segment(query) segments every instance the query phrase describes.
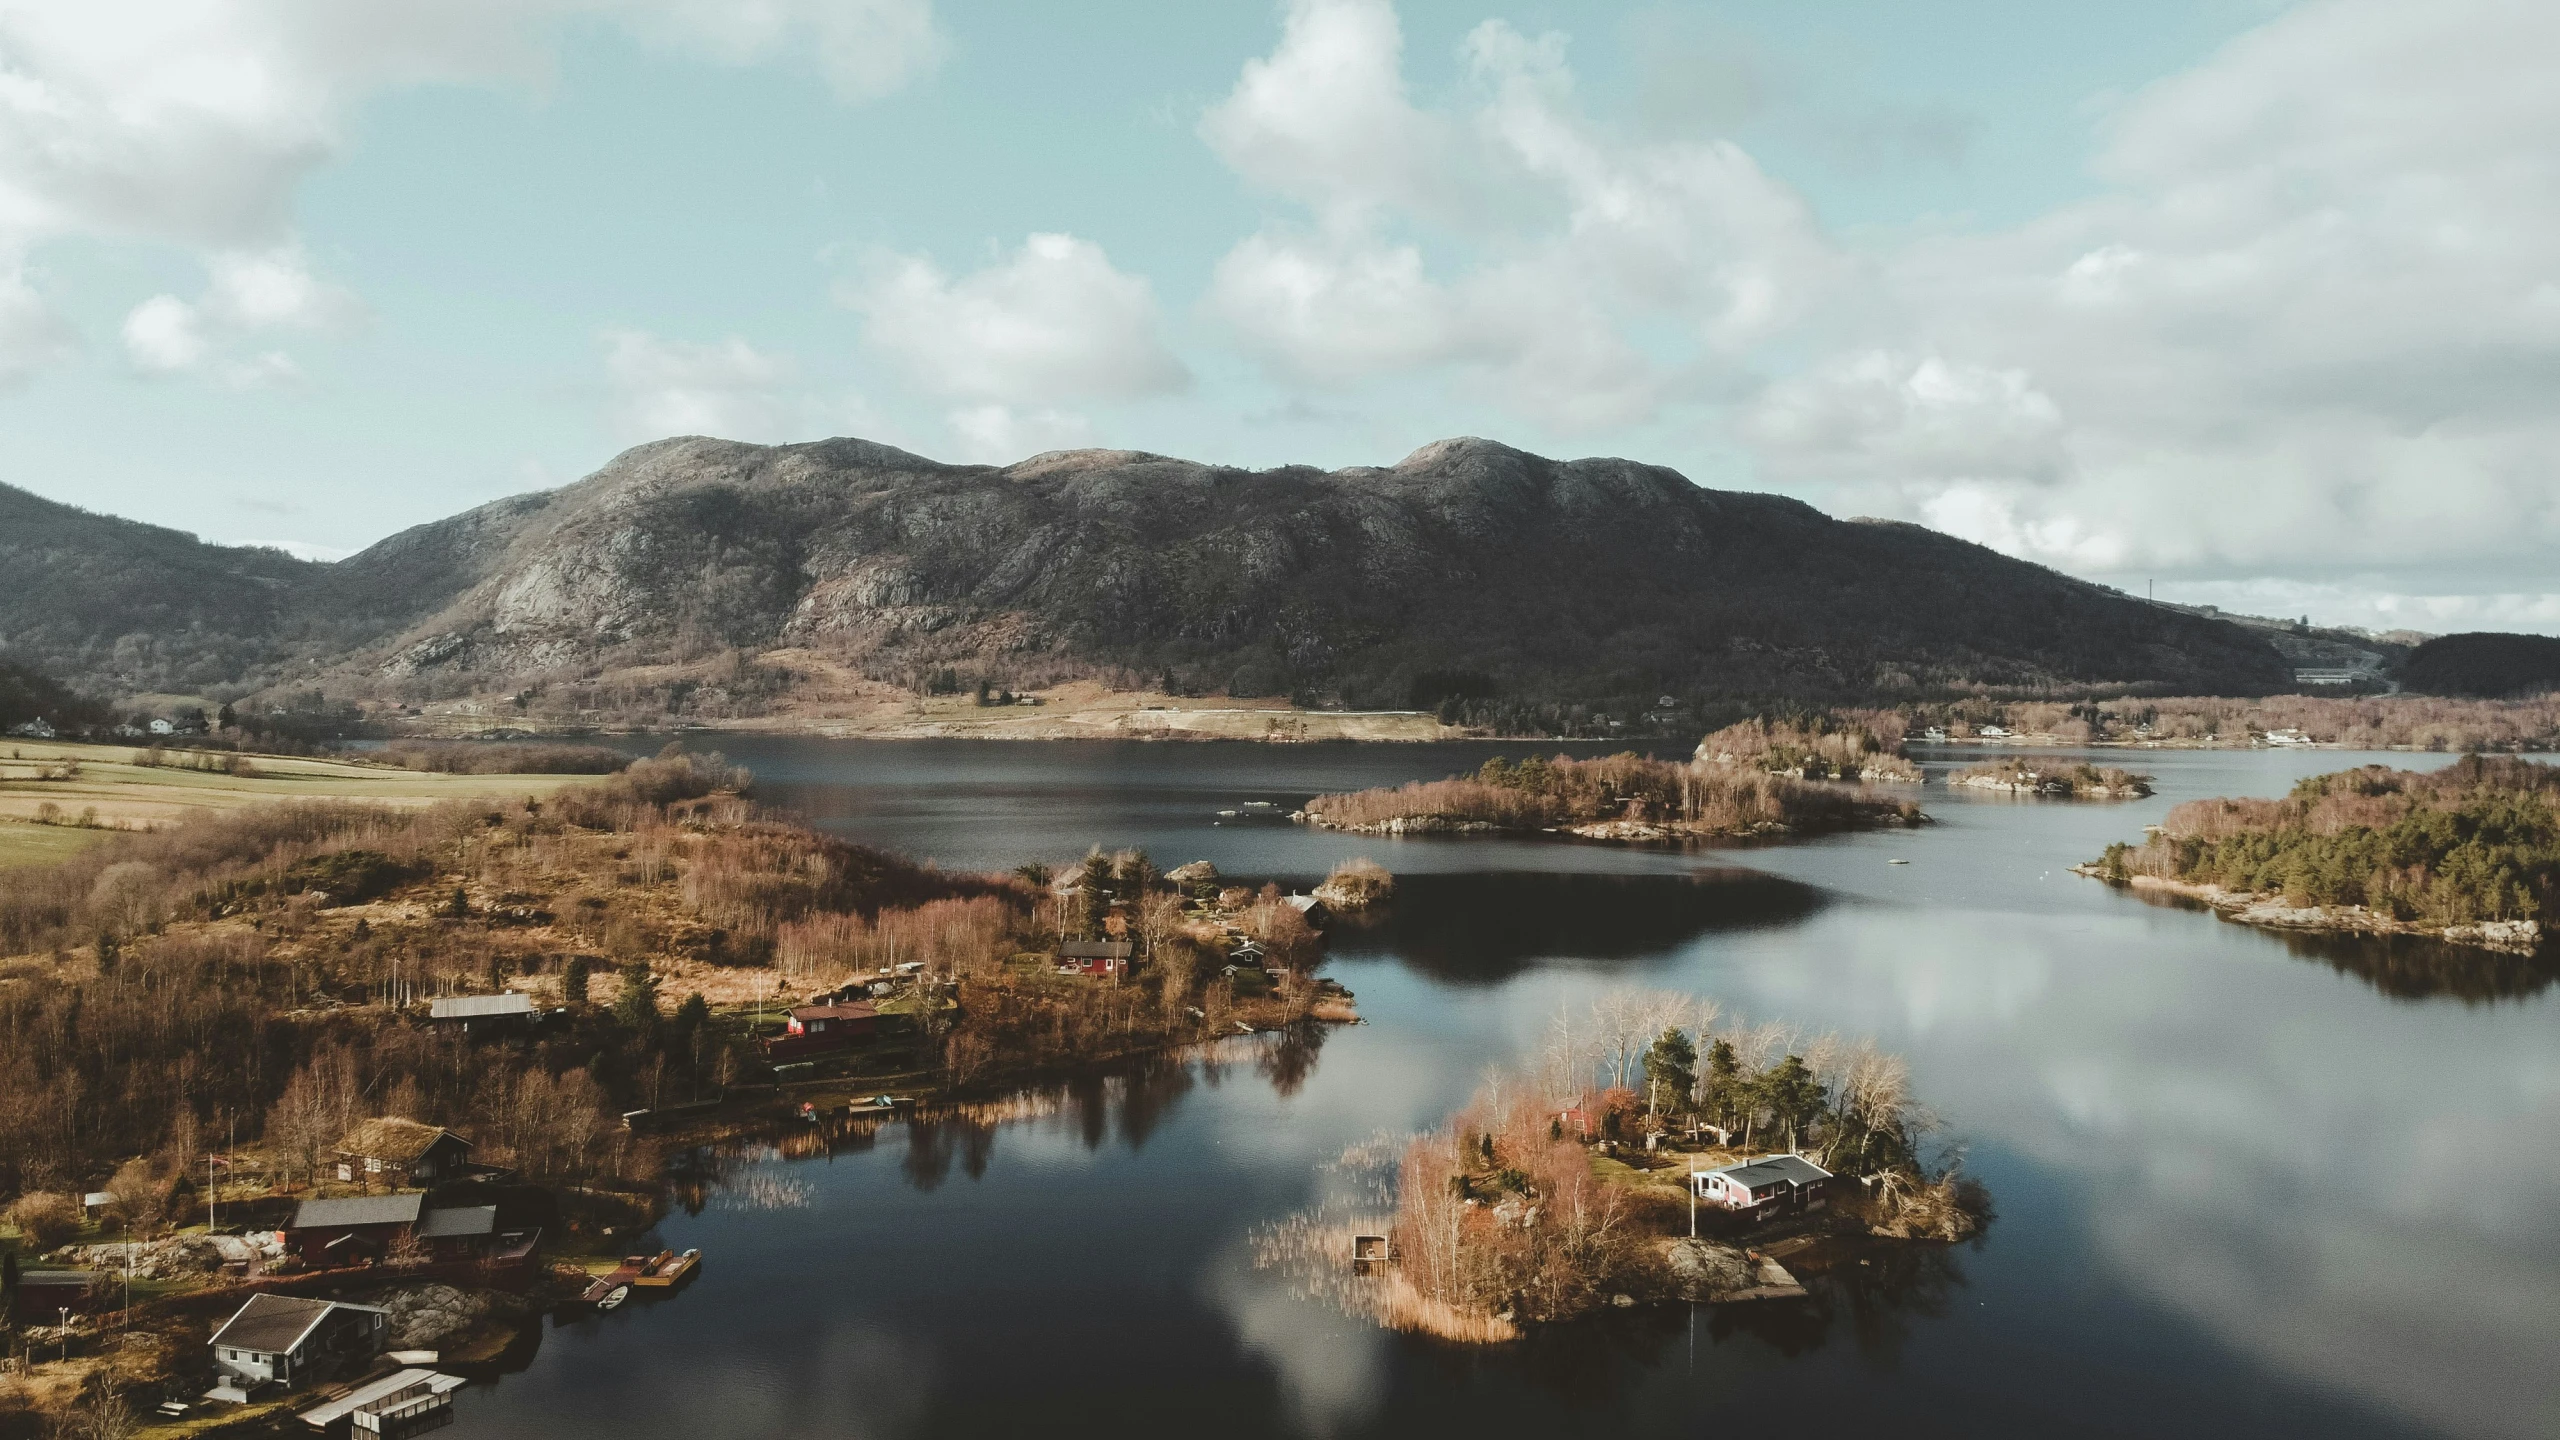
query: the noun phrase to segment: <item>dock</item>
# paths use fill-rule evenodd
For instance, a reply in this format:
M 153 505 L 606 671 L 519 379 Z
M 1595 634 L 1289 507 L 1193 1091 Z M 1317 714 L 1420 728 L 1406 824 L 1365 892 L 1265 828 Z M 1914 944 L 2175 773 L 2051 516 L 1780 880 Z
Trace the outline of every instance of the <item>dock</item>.
M 359 1386 L 340 1397 L 302 1412 L 300 1418 L 315 1429 L 326 1431 L 344 1419 L 355 1431 L 381 1436 L 402 1436 L 445 1422 L 451 1403 L 451 1393 L 466 1383 L 462 1378 L 420 1368 L 407 1368 Z

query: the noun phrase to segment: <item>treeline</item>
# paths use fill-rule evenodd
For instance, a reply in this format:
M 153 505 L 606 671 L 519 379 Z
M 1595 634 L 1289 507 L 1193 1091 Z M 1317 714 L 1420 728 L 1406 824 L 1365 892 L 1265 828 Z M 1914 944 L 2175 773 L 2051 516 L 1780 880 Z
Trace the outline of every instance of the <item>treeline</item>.
M 397 740 L 360 754 L 359 758 L 406 770 L 459 774 L 560 774 L 599 775 L 617 773 L 631 764 L 632 756 L 604 746 L 555 743 Z
M 2352 749 L 2406 748 L 2430 752 L 2545 751 L 2560 748 L 2560 695 L 2526 700 L 2466 700 L 2417 695 L 2342 697 L 2276 695 L 2252 699 L 2200 697 L 2109 699 L 2068 703 L 1975 699 L 1909 706 L 1903 711 L 1913 732 L 1935 727 L 1955 738 L 1974 737 L 1995 724 L 2015 736 L 2047 737 L 2066 743 L 2170 741 L 2242 744 L 2279 731 L 2294 731 L 2310 741 Z
M 1339 829 L 1425 828 L 1523 830 L 1623 821 L 1706 834 L 1739 835 L 1774 829 L 1831 829 L 1916 820 L 1916 807 L 1741 766 L 1669 761 L 1625 753 L 1590 759 L 1566 757 L 1491 758 L 1473 775 L 1312 798 L 1304 809 L 1311 822 Z
M 2427 775 L 2372 766 L 2305 779 L 2282 800 L 2220 799 L 2181 803 L 2142 845 L 2111 845 L 2099 863 L 2102 877 L 2121 883 L 2138 875 L 2282 896 L 2293 906 L 2362 906 L 2394 919 L 2444 925 L 2541 918 L 2560 902 L 2560 769 L 2519 759 L 2468 756 Z

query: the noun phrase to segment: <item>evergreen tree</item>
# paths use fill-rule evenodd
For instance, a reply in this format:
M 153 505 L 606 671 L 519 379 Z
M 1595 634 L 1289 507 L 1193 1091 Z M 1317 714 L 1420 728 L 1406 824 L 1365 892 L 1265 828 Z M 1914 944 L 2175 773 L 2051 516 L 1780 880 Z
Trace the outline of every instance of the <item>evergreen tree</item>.
M 1790 1055 L 1759 1078 L 1757 1086 L 1762 1104 L 1770 1111 L 1773 1125 L 1786 1127 L 1790 1149 L 1797 1148 L 1829 1102 L 1824 1088 L 1799 1056 Z
M 589 1003 L 589 961 L 584 955 L 572 955 L 563 970 L 563 1001 L 568 1006 L 579 1007 Z
M 1735 1122 L 1737 1110 L 1742 1100 L 1742 1084 L 1739 1059 L 1729 1041 L 1717 1038 L 1709 1048 L 1703 1098 L 1705 1107 L 1720 1125 L 1730 1128 Z
M 658 1035 L 661 1019 L 658 1002 L 658 983 L 647 962 L 635 961 L 625 973 L 623 988 L 615 1003 L 614 1012 L 618 1021 L 645 1043 L 654 1043 Z
M 1686 1109 L 1695 1079 L 1696 1049 L 1686 1033 L 1676 1026 L 1666 1028 L 1643 1056 L 1649 1110 L 1676 1112 Z

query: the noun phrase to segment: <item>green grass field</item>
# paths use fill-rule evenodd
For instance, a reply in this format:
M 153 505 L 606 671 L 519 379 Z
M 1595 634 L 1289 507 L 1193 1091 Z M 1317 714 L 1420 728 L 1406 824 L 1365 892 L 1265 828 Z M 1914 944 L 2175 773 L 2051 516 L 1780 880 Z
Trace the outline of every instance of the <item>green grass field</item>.
M 538 795 L 597 777 L 546 775 L 457 775 L 401 770 L 331 759 L 250 755 L 247 775 L 135 764 L 144 752 L 139 747 L 22 740 L 0 742 L 0 869 L 52 863 L 117 832 L 178 823 L 194 815 L 294 799 L 348 799 L 419 807 L 445 800 Z

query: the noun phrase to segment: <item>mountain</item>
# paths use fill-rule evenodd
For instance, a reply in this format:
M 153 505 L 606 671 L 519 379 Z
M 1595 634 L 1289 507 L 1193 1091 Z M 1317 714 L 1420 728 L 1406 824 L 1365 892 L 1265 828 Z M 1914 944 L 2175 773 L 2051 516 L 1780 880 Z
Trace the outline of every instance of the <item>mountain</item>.
M 1908 524 L 1834 520 L 1790 498 L 1701 489 L 1671 470 L 1613 459 L 1556 462 L 1474 438 L 1429 444 L 1390 468 L 1242 470 L 1125 451 L 1052 452 L 1006 467 L 946 465 L 860 439 L 770 447 L 682 437 L 633 448 L 584 481 L 414 528 L 335 565 L 306 566 L 269 552 L 180 547 L 175 533 L 87 515 L 98 577 L 130 578 L 146 544 L 204 577 L 204 613 L 123 606 L 83 631 L 71 565 L 50 609 L 56 672 L 109 679 L 119 655 L 176 656 L 200 635 L 238 676 L 254 682 L 320 665 L 334 692 L 458 693 L 796 647 L 883 677 L 947 671 L 1019 687 L 1092 674 L 1134 678 L 1186 693 L 1297 694 L 1356 707 L 1713 696 L 1829 700 L 1929 693 L 1976 686 L 2047 690 L 2148 686 L 2179 693 L 2255 693 L 2287 686 L 2288 667 L 2263 638 L 2221 620 L 2174 612 Z
M 2436 637 L 2415 648 L 2402 668 L 2401 678 L 2405 688 L 2419 693 L 2452 696 L 2502 697 L 2560 690 L 2560 638 L 2528 634 L 2475 632 Z

